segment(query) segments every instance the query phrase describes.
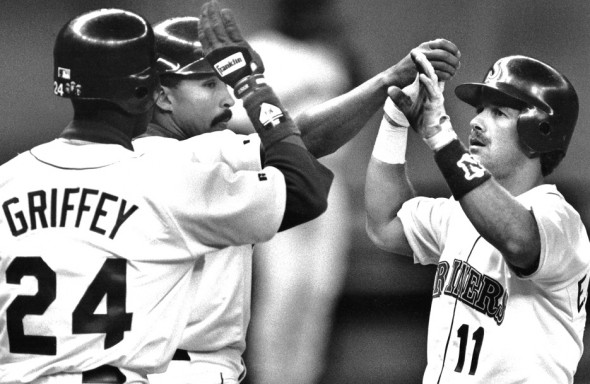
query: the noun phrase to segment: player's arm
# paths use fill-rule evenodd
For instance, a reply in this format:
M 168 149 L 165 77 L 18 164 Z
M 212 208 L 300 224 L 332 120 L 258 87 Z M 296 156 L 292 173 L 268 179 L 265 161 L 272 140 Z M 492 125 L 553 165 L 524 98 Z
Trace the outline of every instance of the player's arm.
M 472 156 L 458 139 L 445 112 L 442 87 L 424 55 L 416 54 L 416 62 L 421 68 L 420 81 L 424 96 L 422 107 L 417 115 L 407 108 L 408 101 L 399 103 L 411 122 L 425 141 L 434 152 L 435 160 L 447 182 L 455 199 L 459 201 L 468 218 L 481 235 L 491 244 L 501 252 L 507 262 L 525 274 L 533 272 L 538 265 L 540 255 L 541 243 L 539 230 L 533 214 L 494 179 L 482 165 Z M 405 98 L 401 96 L 398 100 Z
M 414 192 L 407 176 L 406 167 L 406 156 L 407 134 L 410 124 L 402 112 L 393 102 L 391 98 L 387 98 L 383 110 L 383 116 L 368 166 L 366 176 L 365 188 L 366 226 L 367 234 L 376 246 L 384 250 L 398 254 L 411 255 L 412 251 L 404 233 L 402 224 L 397 215 L 403 203 L 414 196 Z M 419 82 L 415 81 L 404 89 L 414 101 L 418 96 Z
M 198 34 L 206 56 L 220 79 L 233 88 L 236 97 L 243 100 L 244 107 L 256 131 L 259 135 L 264 151 L 264 166 L 272 166 L 280 170 L 286 179 L 287 199 L 284 217 L 280 230 L 284 230 L 316 218 L 327 209 L 327 198 L 333 177 L 332 172 L 322 165 L 308 152 L 301 138 L 299 129 L 282 105 L 280 101 L 261 73 L 262 62 L 242 37 L 233 15 L 229 9 L 221 10 L 217 2 L 214 0 L 203 4 Z
M 306 110 L 294 118 L 301 132 L 303 141 L 311 153 L 318 158 L 331 154 L 354 137 L 366 124 L 369 120 L 383 105 L 387 96 L 387 89 L 393 85 L 403 88 L 411 83 L 416 78 L 417 72 L 416 67 L 409 54 L 396 64 L 368 80 L 351 91 Z M 420 44 L 416 49 L 423 53 L 431 62 L 440 79 L 447 80 L 453 76 L 460 65 L 460 52 L 455 44 L 445 39 L 437 39 Z

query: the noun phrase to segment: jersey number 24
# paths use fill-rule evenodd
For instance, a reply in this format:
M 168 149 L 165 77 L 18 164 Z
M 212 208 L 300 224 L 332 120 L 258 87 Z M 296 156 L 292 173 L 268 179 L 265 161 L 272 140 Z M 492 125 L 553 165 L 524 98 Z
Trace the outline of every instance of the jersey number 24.
M 107 259 L 81 298 L 72 315 L 72 334 L 102 333 L 106 334 L 104 345 L 105 349 L 112 347 L 122 340 L 125 332 L 131 330 L 132 313 L 126 313 L 126 275 L 127 261 L 122 259 Z M 24 276 L 32 276 L 37 279 L 38 291 L 34 296 L 25 295 L 17 296 L 7 309 L 7 329 L 10 353 L 15 353 L 48 355 L 56 355 L 56 336 L 25 335 L 24 330 L 23 320 L 26 315 L 42 315 L 56 298 L 56 274 L 41 257 L 17 257 L 11 263 L 6 271 L 7 284 L 19 284 Z M 106 314 L 95 314 L 96 309 L 105 295 L 107 307 Z

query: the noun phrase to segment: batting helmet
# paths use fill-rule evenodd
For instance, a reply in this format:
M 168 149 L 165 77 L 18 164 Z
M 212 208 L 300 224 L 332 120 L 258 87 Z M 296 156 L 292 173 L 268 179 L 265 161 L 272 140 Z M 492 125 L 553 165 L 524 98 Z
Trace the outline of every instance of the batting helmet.
M 215 75 L 215 72 L 204 56 L 203 49 L 198 37 L 198 31 L 199 19 L 195 17 L 177 17 L 164 20 L 158 23 L 154 27 L 154 31 L 156 39 L 156 50 L 158 55 L 157 68 L 158 74 L 163 75 L 171 74 L 184 76 L 191 75 Z
M 63 26 L 57 36 L 54 48 L 54 93 L 59 96 L 73 99 L 96 100 L 104 100 L 114 103 L 130 114 L 140 114 L 150 109 L 154 102 L 154 92 L 159 84 L 155 66 L 156 59 L 155 50 L 155 41 L 152 28 L 144 18 L 131 12 L 118 9 L 100 9 L 83 14 L 73 19 Z
M 521 145 L 529 157 L 549 152 L 556 151 L 566 152 L 576 124 L 579 108 L 578 97 L 574 88 L 567 78 L 552 67 L 538 60 L 524 56 L 509 56 L 500 59 L 491 67 L 482 83 L 468 83 L 457 86 L 455 92 L 458 98 L 475 107 L 481 105 L 483 101 L 488 101 L 522 110 L 518 118 L 517 129 Z

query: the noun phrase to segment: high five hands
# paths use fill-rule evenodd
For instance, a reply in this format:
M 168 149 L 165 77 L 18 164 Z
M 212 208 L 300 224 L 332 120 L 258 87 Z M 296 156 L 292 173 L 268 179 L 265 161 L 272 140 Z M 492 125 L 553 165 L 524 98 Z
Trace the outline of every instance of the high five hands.
M 419 73 L 420 90 L 417 98 L 404 93 L 399 87 L 393 86 L 389 87 L 388 94 L 395 104 L 405 115 L 413 129 L 420 134 L 423 139 L 427 139 L 435 135 L 441 131 L 443 123 L 449 119 L 444 106 L 444 80 L 440 79 L 433 65 L 419 48 L 411 51 L 410 56 Z M 442 74 L 442 79 L 449 79 L 451 76 L 452 67 L 444 65 L 440 66 L 441 62 L 437 61 L 441 69 L 437 70 Z

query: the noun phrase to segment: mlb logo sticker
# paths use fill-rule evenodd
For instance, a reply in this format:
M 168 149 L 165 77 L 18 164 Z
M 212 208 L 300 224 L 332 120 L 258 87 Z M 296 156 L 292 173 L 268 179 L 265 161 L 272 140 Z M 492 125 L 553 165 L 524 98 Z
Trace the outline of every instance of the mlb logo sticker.
M 57 72 L 58 78 L 68 79 L 69 81 L 70 77 L 70 69 L 66 68 L 58 67 Z

